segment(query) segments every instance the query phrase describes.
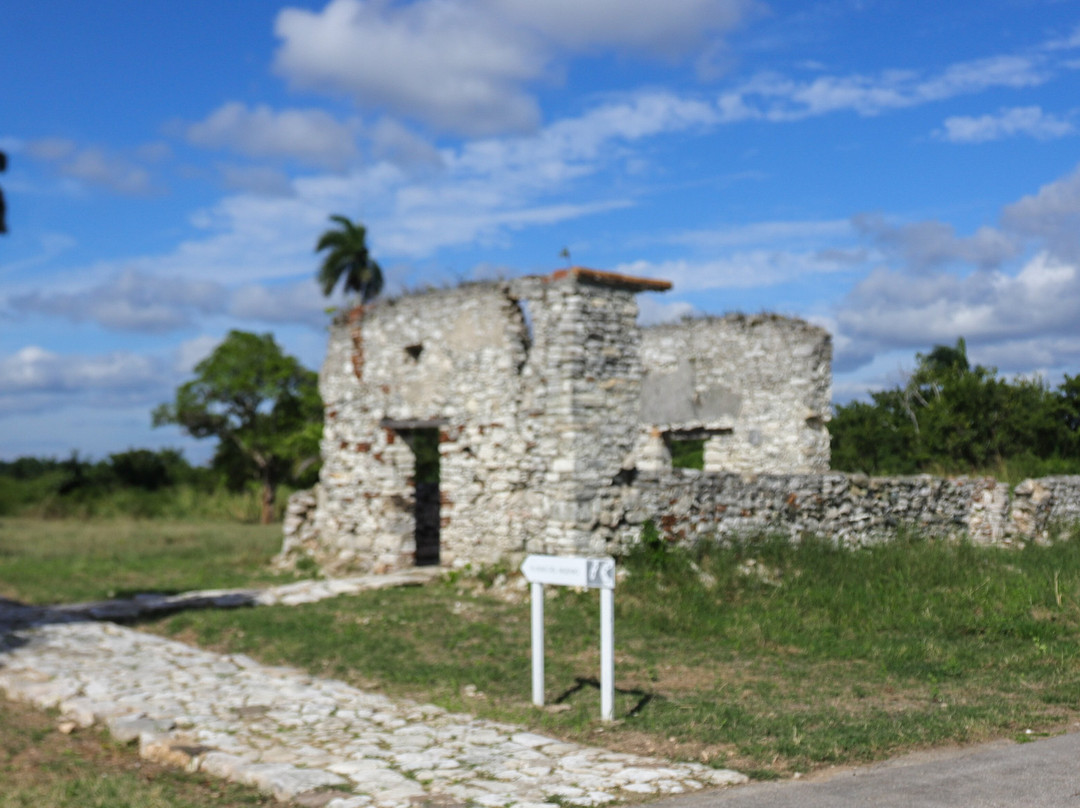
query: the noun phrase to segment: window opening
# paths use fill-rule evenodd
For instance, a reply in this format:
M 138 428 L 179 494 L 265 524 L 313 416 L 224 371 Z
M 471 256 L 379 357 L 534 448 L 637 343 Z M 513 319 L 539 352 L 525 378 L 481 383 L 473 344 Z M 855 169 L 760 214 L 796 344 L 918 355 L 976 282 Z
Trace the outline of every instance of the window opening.
M 666 446 L 671 456 L 673 468 L 680 468 L 704 470 L 705 464 L 704 458 L 706 442 L 714 436 L 724 436 L 732 434 L 732 430 L 728 428 L 699 428 L 697 429 L 671 430 L 664 433 L 663 438 Z
M 706 438 L 686 437 L 668 432 L 665 436 L 665 442 L 671 456 L 673 468 L 680 468 L 704 470 L 704 451 Z

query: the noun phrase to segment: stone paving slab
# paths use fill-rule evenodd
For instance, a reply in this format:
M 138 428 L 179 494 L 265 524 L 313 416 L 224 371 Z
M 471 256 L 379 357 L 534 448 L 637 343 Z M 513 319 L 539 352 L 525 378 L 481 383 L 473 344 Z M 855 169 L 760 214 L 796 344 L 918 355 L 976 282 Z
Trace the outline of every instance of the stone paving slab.
M 119 739 L 138 743 L 142 755 L 172 765 L 246 783 L 287 802 L 331 808 L 404 808 L 420 801 L 437 800 L 441 806 L 474 805 L 490 808 L 569 805 L 600 806 L 646 795 L 672 795 L 747 781 L 745 775 L 692 763 L 675 763 L 563 742 L 513 726 L 447 712 L 440 708 L 364 692 L 338 681 L 314 678 L 292 669 L 262 665 L 244 655 L 220 655 L 117 625 L 87 620 L 87 612 L 33 609 L 0 603 L 0 690 L 13 699 L 56 710 L 76 726 L 105 725 Z M 288 598 L 299 598 L 304 588 L 293 588 Z
M 369 590 L 423 584 L 440 577 L 445 570 L 438 567 L 417 567 L 376 575 L 369 575 L 320 580 L 306 580 L 259 589 L 249 588 L 198 590 L 175 595 L 141 594 L 134 597 L 42 607 L 32 607 L 0 599 L 0 626 L 21 623 L 57 622 L 67 619 L 86 619 L 124 621 L 193 609 L 280 605 L 299 605 Z

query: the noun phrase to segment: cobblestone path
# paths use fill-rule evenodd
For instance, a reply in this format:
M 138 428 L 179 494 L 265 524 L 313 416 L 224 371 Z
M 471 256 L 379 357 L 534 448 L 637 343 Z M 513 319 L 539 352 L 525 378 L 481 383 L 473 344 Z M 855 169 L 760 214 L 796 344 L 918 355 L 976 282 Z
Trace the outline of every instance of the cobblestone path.
M 30 609 L 0 602 L 0 690 L 12 699 L 59 710 L 65 720 L 82 727 L 103 723 L 118 740 L 137 742 L 144 757 L 246 783 L 290 802 L 327 808 L 392 807 L 420 804 L 530 807 L 567 805 L 600 806 L 640 796 L 683 793 L 707 787 L 745 782 L 743 774 L 690 763 L 674 763 L 563 742 L 512 726 L 361 691 L 338 681 L 314 678 L 288 668 L 265 666 L 243 655 L 221 655 L 88 617 L 110 607 L 100 604 L 56 610 Z M 302 588 L 294 585 L 286 591 L 293 602 L 303 602 Z M 223 602 L 236 603 L 237 593 L 209 593 Z M 279 594 L 264 594 L 259 602 L 282 602 Z M 161 599 L 143 602 L 152 612 Z

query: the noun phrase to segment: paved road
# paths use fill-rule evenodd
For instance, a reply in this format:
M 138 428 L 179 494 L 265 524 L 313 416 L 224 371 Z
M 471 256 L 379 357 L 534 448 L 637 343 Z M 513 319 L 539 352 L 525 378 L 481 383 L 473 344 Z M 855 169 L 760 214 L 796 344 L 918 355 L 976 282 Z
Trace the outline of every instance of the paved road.
M 867 805 L 876 808 L 992 808 L 999 806 L 1031 808 L 1080 808 L 1080 727 L 1071 733 L 1023 744 L 1001 741 L 963 749 L 914 754 L 881 764 L 844 770 L 815 780 L 757 784 L 672 798 L 653 804 L 650 808 L 860 808 Z

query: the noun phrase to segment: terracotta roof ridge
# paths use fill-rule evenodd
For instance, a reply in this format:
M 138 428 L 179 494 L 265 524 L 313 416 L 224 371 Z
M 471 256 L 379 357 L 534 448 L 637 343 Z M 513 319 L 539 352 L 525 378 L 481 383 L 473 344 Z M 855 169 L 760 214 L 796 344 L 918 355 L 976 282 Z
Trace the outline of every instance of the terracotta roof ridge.
M 579 266 L 573 266 L 568 268 L 557 270 L 549 275 L 547 279 L 553 281 L 568 277 L 572 277 L 584 281 L 638 291 L 666 291 L 672 288 L 672 283 L 668 280 L 648 278 L 586 268 Z

